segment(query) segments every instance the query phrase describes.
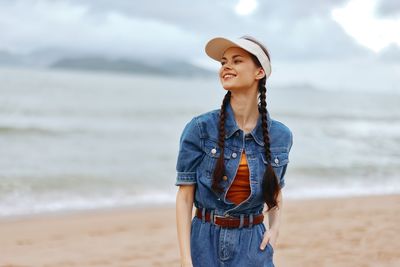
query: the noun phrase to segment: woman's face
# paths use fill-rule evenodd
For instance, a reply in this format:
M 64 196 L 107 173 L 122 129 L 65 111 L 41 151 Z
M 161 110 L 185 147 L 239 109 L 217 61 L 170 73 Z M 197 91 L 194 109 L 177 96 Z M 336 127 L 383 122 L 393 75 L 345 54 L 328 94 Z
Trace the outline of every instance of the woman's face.
M 249 88 L 255 86 L 257 87 L 258 80 L 264 77 L 264 73 L 261 67 L 258 67 L 253 61 L 249 53 L 241 48 L 235 47 L 231 47 L 226 50 L 221 60 L 221 67 L 219 73 L 220 81 L 224 89 L 229 90 L 244 88 Z

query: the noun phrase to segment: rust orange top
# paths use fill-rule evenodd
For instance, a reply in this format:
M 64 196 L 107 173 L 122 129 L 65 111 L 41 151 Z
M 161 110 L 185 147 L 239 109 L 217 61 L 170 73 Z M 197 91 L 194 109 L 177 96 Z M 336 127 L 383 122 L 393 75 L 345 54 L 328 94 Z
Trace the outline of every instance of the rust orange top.
M 233 182 L 230 187 L 227 193 L 227 199 L 231 201 L 237 205 L 241 203 L 243 201 L 247 199 L 251 192 L 249 180 L 249 171 L 246 158 L 245 151 L 243 151 L 238 169 L 238 170 Z

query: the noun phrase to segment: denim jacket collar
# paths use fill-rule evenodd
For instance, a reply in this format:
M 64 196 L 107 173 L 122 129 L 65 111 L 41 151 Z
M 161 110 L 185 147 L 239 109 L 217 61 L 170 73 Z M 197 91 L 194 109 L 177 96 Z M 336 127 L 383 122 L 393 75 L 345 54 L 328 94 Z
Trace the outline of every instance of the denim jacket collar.
M 225 129 L 226 133 L 225 138 L 229 138 L 236 132 L 240 129 L 237 124 L 234 115 L 232 107 L 230 102 L 228 102 L 226 107 L 226 111 L 227 117 L 225 123 Z M 254 140 L 260 145 L 264 145 L 263 136 L 261 113 L 259 113 L 259 115 L 256 126 L 249 134 L 253 136 Z M 271 124 L 272 122 L 268 110 L 267 113 L 267 128 L 269 132 L 270 130 Z

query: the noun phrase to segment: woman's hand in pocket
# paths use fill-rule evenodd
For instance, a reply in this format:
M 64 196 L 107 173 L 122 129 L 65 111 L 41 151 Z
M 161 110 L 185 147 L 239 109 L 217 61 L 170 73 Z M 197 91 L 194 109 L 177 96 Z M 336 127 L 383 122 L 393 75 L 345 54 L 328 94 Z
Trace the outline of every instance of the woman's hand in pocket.
M 277 236 L 277 232 L 273 230 L 270 229 L 270 230 L 265 231 L 263 237 L 262 243 L 260 245 L 260 249 L 263 251 L 269 242 L 273 249 L 275 246 L 275 244 Z

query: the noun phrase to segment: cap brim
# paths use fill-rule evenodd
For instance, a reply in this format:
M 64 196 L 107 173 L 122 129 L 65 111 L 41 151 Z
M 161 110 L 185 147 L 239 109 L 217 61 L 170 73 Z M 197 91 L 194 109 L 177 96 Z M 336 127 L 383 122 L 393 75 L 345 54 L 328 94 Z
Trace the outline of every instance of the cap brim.
M 250 40 L 244 39 L 239 39 L 235 42 L 223 37 L 218 37 L 212 39 L 206 44 L 205 49 L 206 54 L 213 59 L 217 61 L 221 61 L 223 55 L 228 48 L 234 47 L 238 47 L 243 49 L 253 55 L 256 56 L 262 67 L 263 68 L 267 78 L 271 75 L 271 65 L 269 59 L 267 55 L 260 46 L 254 42 Z
M 234 42 L 228 39 L 220 37 L 219 37 L 211 39 L 207 44 L 206 43 L 205 50 L 206 54 L 213 59 L 217 61 L 220 61 L 224 53 L 228 48 L 235 47 L 242 47 L 240 46 Z

